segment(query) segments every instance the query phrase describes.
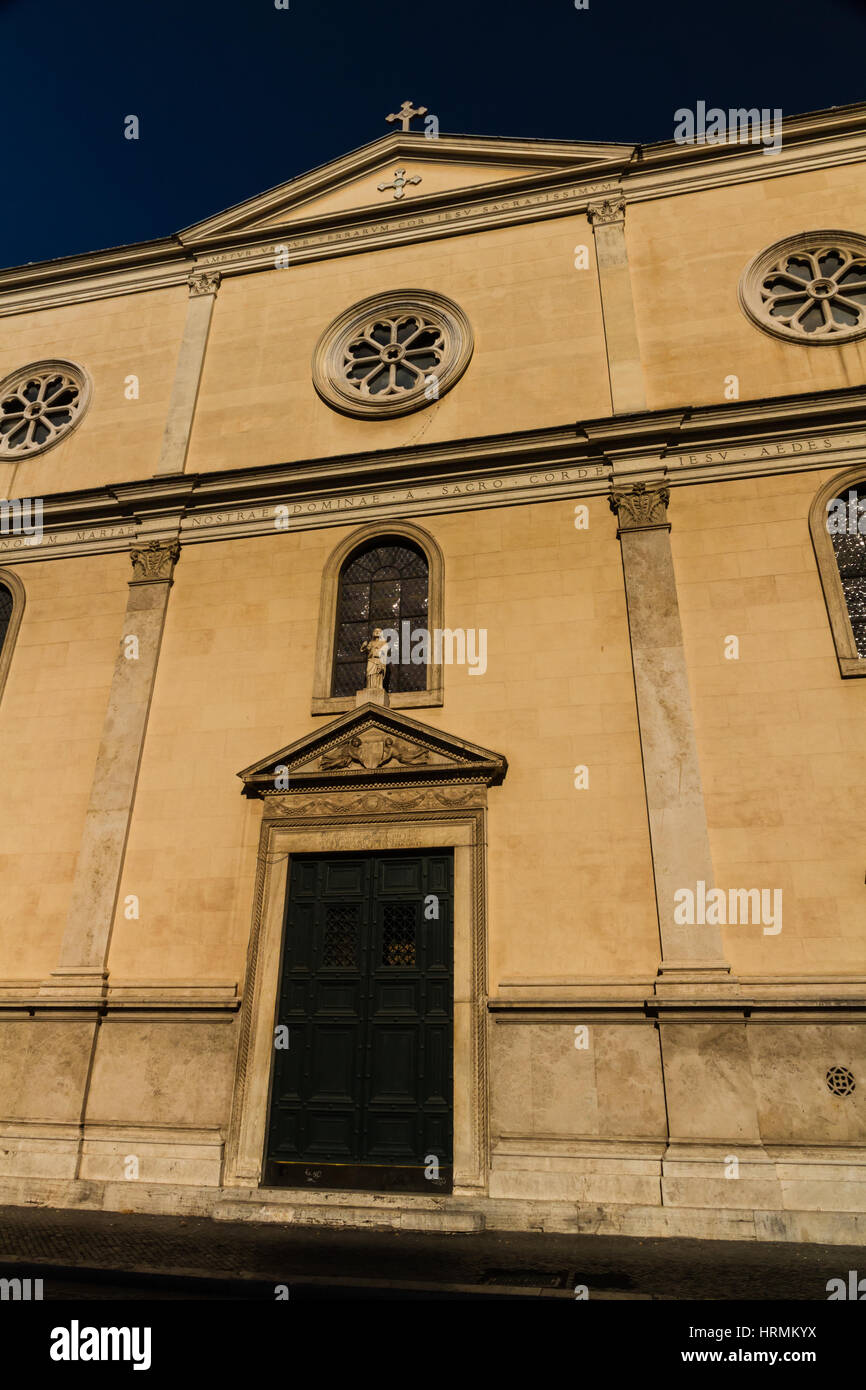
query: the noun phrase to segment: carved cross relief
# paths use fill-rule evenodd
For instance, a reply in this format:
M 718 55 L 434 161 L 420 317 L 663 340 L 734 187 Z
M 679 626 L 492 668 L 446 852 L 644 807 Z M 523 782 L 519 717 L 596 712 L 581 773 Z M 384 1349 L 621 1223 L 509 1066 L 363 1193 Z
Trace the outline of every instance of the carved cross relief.
M 405 169 L 395 169 L 395 181 L 391 183 L 380 182 L 377 187 L 379 191 L 385 191 L 392 188 L 394 189 L 394 199 L 399 201 L 404 195 L 406 185 L 416 185 L 423 181 L 421 176 L 405 177 Z

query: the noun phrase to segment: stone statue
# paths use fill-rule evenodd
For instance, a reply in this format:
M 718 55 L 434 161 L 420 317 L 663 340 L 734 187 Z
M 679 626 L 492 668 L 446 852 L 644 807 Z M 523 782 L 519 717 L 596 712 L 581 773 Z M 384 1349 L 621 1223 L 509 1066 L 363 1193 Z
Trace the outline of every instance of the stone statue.
M 361 739 L 357 735 L 340 744 L 335 748 L 322 754 L 320 758 L 320 766 L 322 770 L 331 770 L 348 768 L 352 763 L 361 763 L 360 755 L 362 750 Z
M 388 646 L 388 640 L 382 636 L 382 628 L 375 627 L 372 636 L 368 641 L 361 643 L 360 650 L 367 655 L 366 672 L 366 691 L 383 691 L 385 674 L 387 663 L 386 654 Z

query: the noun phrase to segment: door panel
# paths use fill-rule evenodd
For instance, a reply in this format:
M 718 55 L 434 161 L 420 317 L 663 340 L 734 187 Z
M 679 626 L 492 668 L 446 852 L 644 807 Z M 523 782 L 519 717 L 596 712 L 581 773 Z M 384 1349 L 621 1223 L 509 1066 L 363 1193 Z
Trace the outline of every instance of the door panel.
M 288 1026 L 289 1048 L 275 1050 L 265 1183 L 434 1191 L 451 1190 L 453 1000 L 452 929 L 453 852 L 406 852 L 364 855 L 292 857 L 277 1022 Z M 423 1176 L 432 1155 L 439 1162 L 439 1180 Z

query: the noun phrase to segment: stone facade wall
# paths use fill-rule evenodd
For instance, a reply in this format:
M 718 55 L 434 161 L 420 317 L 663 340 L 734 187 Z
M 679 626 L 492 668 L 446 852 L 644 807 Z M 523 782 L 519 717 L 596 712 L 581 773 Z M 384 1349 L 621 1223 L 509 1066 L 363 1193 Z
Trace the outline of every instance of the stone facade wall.
M 75 516 L 110 514 L 105 532 L 61 535 L 82 554 L 1 553 L 26 599 L 0 704 L 0 857 L 0 1198 L 284 1216 L 308 1203 L 309 1193 L 260 1194 L 252 1112 L 267 1105 L 269 999 L 279 958 L 280 881 L 265 853 L 268 809 L 243 793 L 237 774 L 327 724 L 312 712 L 323 578 L 331 555 L 361 524 L 301 510 L 286 529 L 184 530 L 198 497 L 239 511 L 270 465 L 294 470 L 265 500 L 378 486 L 365 521 L 413 522 L 442 550 L 445 626 L 487 631 L 487 672 L 446 664 L 443 701 L 409 711 L 428 731 L 505 756 L 509 771 L 456 815 L 403 813 L 282 827 L 281 847 L 431 846 L 456 847 L 459 961 L 455 1038 L 461 1185 L 454 1198 L 390 1205 L 465 1230 L 467 1220 L 568 1230 L 575 1206 L 600 1229 L 851 1240 L 866 1224 L 866 1048 L 860 735 L 866 686 L 841 674 L 808 520 L 818 489 L 866 459 L 866 420 L 854 397 L 866 370 L 866 341 L 815 349 L 761 333 L 736 302 L 742 267 L 770 242 L 816 224 L 857 229 L 866 213 L 861 165 L 840 161 L 779 176 L 758 150 L 749 156 L 767 177 L 628 200 L 575 213 L 224 277 L 204 307 L 179 284 L 16 315 L 0 357 L 0 376 L 32 359 L 71 358 L 92 376 L 93 399 L 82 425 L 54 449 L 0 469 L 7 496 L 42 496 Z M 429 409 L 382 421 L 354 420 L 326 407 L 312 385 L 310 359 L 322 329 L 350 304 L 379 291 L 414 287 L 453 297 L 472 322 L 476 350 L 461 382 Z M 757 924 L 681 930 L 673 921 L 672 889 L 715 886 L 782 890 L 783 930 L 769 935 Z M 489 454 L 489 469 L 531 468 L 535 500 L 453 490 Z M 138 622 L 150 643 L 137 680 L 125 668 L 122 640 Z M 343 214 L 352 195 L 344 185 L 311 201 L 303 215 Z M 441 479 L 444 489 L 418 509 L 385 476 L 409 496 L 416 476 Z M 858 1084 L 846 1097 L 827 1087 L 828 1069 L 848 1067 Z M 124 399 L 127 375 L 140 377 L 139 400 Z M 690 471 L 678 477 L 679 452 L 694 447 Z M 471 165 L 465 187 L 484 182 L 484 166 Z M 426 191 L 448 191 L 441 164 Z M 558 473 L 546 460 L 557 430 Z M 94 923 L 81 919 L 92 886 Z M 733 372 L 740 398 L 723 395 Z

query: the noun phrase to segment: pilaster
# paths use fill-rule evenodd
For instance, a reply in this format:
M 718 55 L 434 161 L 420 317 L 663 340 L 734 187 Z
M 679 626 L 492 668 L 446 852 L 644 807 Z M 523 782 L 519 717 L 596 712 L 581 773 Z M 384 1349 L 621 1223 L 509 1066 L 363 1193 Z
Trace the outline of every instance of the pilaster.
M 131 552 L 133 570 L 122 636 L 111 687 L 58 964 L 40 990 L 40 996 L 80 1003 L 102 1000 L 107 992 L 107 956 L 169 594 L 180 549 L 178 541 L 154 540 Z
M 609 374 L 612 409 L 614 413 L 626 413 L 647 409 L 624 227 L 626 203 L 622 196 L 604 199 L 588 205 L 586 215 L 593 229 Z
M 701 881 L 707 893 L 713 886 L 713 871 L 667 517 L 669 491 L 665 477 L 657 474 L 649 480 L 614 482 L 609 502 L 617 517 L 625 584 L 662 956 L 654 991 L 658 1007 L 660 1052 L 669 1140 L 662 1162 L 662 1185 L 665 1204 L 710 1202 L 720 1207 L 747 1204 L 782 1204 L 777 1178 L 761 1141 L 756 1092 L 744 1017 L 726 1009 L 739 994 L 717 925 L 700 922 L 682 924 L 674 921 L 676 891 L 688 888 L 697 898 Z M 743 1183 L 726 1181 L 742 1162 Z M 632 458 L 622 468 L 639 467 L 640 461 Z
M 698 758 L 667 517 L 669 489 L 663 480 L 613 485 L 609 505 L 617 516 L 628 612 L 661 945 L 660 977 L 689 985 L 729 978 L 719 927 L 711 925 L 682 925 L 674 922 L 675 893 L 703 881 L 708 891 L 713 885 L 713 871 Z
M 185 326 L 180 348 L 159 461 L 156 473 L 179 473 L 184 471 L 214 305 L 220 282 L 220 273 L 216 271 L 199 271 L 188 277 L 189 301 Z

